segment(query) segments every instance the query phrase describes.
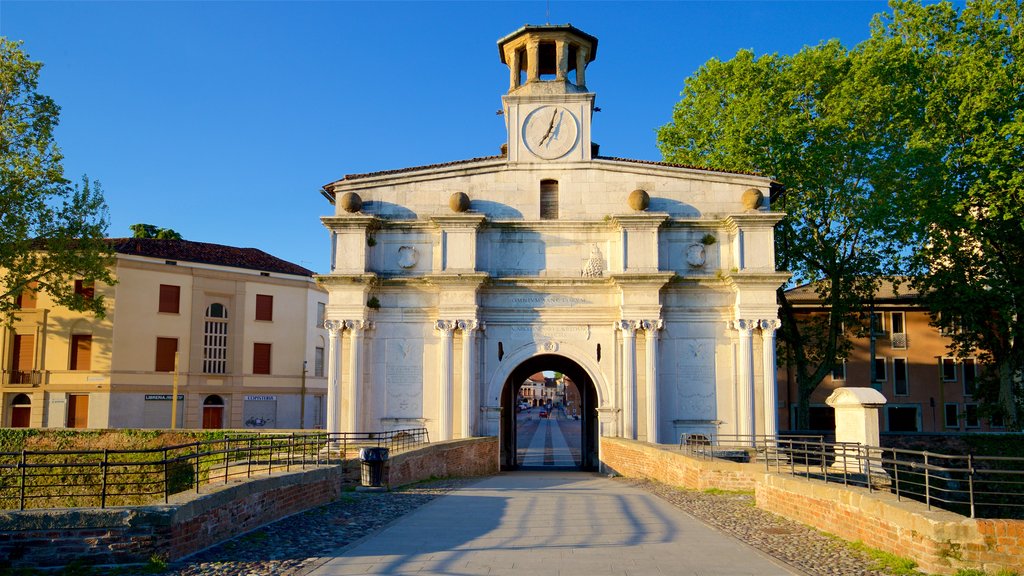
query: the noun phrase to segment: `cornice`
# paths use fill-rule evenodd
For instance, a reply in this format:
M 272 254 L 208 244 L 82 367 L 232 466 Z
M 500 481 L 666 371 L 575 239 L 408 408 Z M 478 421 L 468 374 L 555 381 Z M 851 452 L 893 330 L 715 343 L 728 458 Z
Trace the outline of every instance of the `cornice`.
M 676 272 L 631 272 L 610 274 L 610 277 L 617 285 L 634 287 L 632 286 L 662 286 L 673 280 L 676 276 Z
M 632 214 L 618 214 L 610 216 L 610 223 L 614 226 L 621 229 L 643 229 L 658 228 L 669 219 L 669 214 L 660 212 L 637 212 Z
M 338 230 L 358 228 L 366 229 L 379 227 L 381 221 L 378 217 L 360 213 L 356 214 L 339 216 L 324 216 L 320 218 L 324 226 L 332 230 Z
M 790 272 L 770 272 L 744 271 L 723 274 L 723 280 L 736 289 L 740 288 L 760 286 L 766 286 L 774 289 L 788 281 L 791 276 Z
M 601 288 L 614 286 L 614 281 L 608 277 L 563 277 L 506 277 L 492 278 L 488 285 L 492 288 L 516 288 L 520 287 L 537 288 L 555 287 L 576 288 L 582 288 L 586 287 Z
M 478 229 L 486 220 L 486 215 L 479 213 L 467 213 L 463 214 L 451 214 L 430 216 L 429 219 L 434 225 L 443 229 L 460 228 L 467 228 Z
M 313 278 L 322 286 L 333 286 L 331 287 L 357 285 L 374 286 L 379 280 L 378 276 L 373 273 L 366 273 L 362 274 L 338 274 L 318 275 Z
M 742 228 L 746 229 L 764 227 L 773 227 L 777 223 L 785 216 L 785 212 L 771 212 L 749 211 L 751 212 L 730 214 L 725 217 L 723 222 L 730 231 L 734 231 Z
M 481 272 L 451 272 L 449 273 L 437 273 L 424 275 L 423 279 L 427 284 L 439 287 L 466 287 L 483 285 L 490 277 L 487 273 Z

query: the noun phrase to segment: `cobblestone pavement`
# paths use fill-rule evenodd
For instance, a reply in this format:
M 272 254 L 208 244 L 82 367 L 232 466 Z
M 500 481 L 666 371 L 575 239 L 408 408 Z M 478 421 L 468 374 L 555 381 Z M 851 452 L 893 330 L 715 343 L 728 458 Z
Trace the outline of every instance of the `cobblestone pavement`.
M 387 494 L 348 492 L 338 502 L 295 515 L 219 545 L 172 565 L 166 576 L 301 576 L 323 563 L 328 554 L 380 529 L 399 517 L 472 480 L 468 479 L 449 479 L 430 482 Z M 651 492 L 702 521 L 749 544 L 811 576 L 885 576 L 885 572 L 873 569 L 874 560 L 843 542 L 811 528 L 755 508 L 752 493 L 709 493 L 680 489 L 647 480 L 620 478 L 616 479 Z
M 865 553 L 850 547 L 848 543 L 804 525 L 756 508 L 753 493 L 715 492 L 711 493 L 681 489 L 648 480 L 619 478 L 619 480 L 644 489 L 662 498 L 707 524 L 711 525 L 811 576 L 883 576 L 887 573 L 872 568 L 877 563 Z

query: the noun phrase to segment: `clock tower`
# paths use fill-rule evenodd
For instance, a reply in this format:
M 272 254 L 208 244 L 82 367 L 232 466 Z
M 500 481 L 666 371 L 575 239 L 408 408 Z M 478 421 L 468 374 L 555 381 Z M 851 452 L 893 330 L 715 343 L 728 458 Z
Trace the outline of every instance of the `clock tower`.
M 597 39 L 569 25 L 526 25 L 497 42 L 502 62 L 510 68 L 510 85 L 508 93 L 503 96 L 503 108 L 508 134 L 508 160 L 520 163 L 585 161 L 592 159 L 591 126 L 595 95 L 587 89 L 585 82 L 585 68 L 596 57 Z

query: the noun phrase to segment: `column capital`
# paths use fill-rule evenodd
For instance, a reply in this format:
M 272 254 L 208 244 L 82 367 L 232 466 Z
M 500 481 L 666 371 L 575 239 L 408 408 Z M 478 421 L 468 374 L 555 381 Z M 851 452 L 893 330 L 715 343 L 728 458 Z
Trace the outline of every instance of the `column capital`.
M 657 331 L 662 329 L 664 324 L 663 320 L 659 318 L 660 319 L 639 320 L 639 329 L 646 331 L 651 334 L 656 334 Z
M 739 319 L 729 321 L 729 328 L 737 331 L 746 336 L 751 336 L 753 331 L 759 326 L 759 320 Z
M 781 326 L 781 320 L 777 319 L 761 319 L 759 322 L 759 326 L 762 331 L 775 333 Z
M 435 323 L 434 329 L 441 332 L 445 336 L 451 336 L 452 332 L 457 329 L 457 325 L 458 321 L 454 320 L 437 320 Z
M 636 330 L 640 329 L 640 322 L 633 320 L 618 320 L 613 323 L 614 329 L 622 331 L 631 335 L 635 333 Z
M 329 335 L 334 336 L 336 332 L 343 330 L 344 326 L 344 321 L 338 320 L 333 320 L 329 319 L 324 321 L 323 327 L 329 331 Z
M 371 321 L 363 320 L 345 320 L 344 323 L 345 328 L 351 331 L 368 330 L 373 328 L 373 324 Z
M 456 320 L 456 329 L 466 332 L 470 332 L 479 329 L 483 329 L 482 323 L 475 319 L 469 320 Z

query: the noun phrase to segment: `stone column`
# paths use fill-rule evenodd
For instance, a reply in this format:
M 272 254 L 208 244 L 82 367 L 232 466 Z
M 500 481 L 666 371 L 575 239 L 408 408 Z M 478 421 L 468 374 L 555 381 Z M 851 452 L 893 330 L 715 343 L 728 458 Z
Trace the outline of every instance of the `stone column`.
M 660 318 L 656 320 L 644 320 L 641 324 L 646 336 L 646 387 L 647 403 L 646 408 L 647 430 L 647 441 L 651 443 L 659 443 L 658 431 L 659 427 L 658 382 L 657 374 L 659 330 L 663 327 L 663 322 Z
M 324 327 L 328 332 L 329 342 L 327 380 L 328 391 L 327 398 L 326 431 L 330 434 L 336 434 L 341 432 L 339 418 L 341 403 L 340 378 L 341 367 L 341 333 L 344 326 L 343 322 L 336 320 L 325 320 Z
M 453 377 L 452 365 L 453 361 L 453 332 L 456 327 L 456 322 L 448 320 L 438 320 L 434 328 L 441 333 L 440 371 L 438 403 L 438 440 L 443 441 L 452 439 L 452 399 Z
M 622 398 L 623 426 L 622 437 L 630 439 L 636 439 L 636 360 L 635 333 L 638 326 L 638 321 L 622 320 L 616 323 L 615 327 L 622 331 Z
M 569 50 L 569 46 L 567 42 L 563 40 L 556 40 L 556 79 L 563 81 L 567 78 L 568 70 Z
M 462 423 L 460 432 L 462 438 L 468 438 L 474 435 L 474 419 L 477 412 L 475 408 L 476 402 L 476 384 L 473 374 L 475 342 L 475 334 L 479 324 L 477 320 L 458 321 L 458 327 L 463 333 L 462 378 Z
M 348 395 L 350 408 L 345 422 L 346 431 L 353 432 L 359 431 L 362 402 L 361 394 L 362 384 L 362 352 L 364 331 L 372 327 L 370 322 L 362 320 L 346 320 L 345 325 L 350 335 L 350 350 Z
M 527 83 L 539 80 L 540 75 L 539 70 L 539 40 L 534 40 L 527 43 Z
M 588 54 L 588 50 L 582 46 L 577 47 L 576 74 L 576 85 L 580 87 L 585 87 L 585 71 Z
M 770 437 L 769 441 L 773 440 L 778 434 L 777 381 L 775 334 L 782 323 L 777 319 L 761 319 L 760 324 L 762 340 L 764 407 L 764 434 Z
M 757 321 L 739 319 L 732 322 L 733 326 L 739 333 L 737 400 L 738 412 L 737 433 L 740 437 L 740 443 L 753 443 L 753 435 L 755 431 L 755 404 L 753 371 L 754 365 L 752 347 L 752 334 L 757 325 Z
M 510 74 L 510 86 L 509 90 L 510 92 L 519 86 L 520 76 L 520 50 L 513 50 L 509 59 Z

